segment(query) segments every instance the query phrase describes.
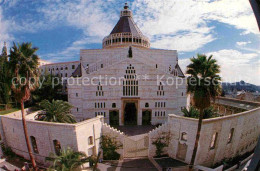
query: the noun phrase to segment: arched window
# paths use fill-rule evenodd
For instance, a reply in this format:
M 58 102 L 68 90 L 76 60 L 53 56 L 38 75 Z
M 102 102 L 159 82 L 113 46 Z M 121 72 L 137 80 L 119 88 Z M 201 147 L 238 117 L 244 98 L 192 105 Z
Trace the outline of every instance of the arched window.
M 30 136 L 31 143 L 34 153 L 38 153 L 36 154 L 40 153 L 38 151 L 37 143 L 36 140 L 34 136 Z
M 54 150 L 56 154 L 56 155 L 60 155 L 61 151 L 61 145 L 59 141 L 57 140 L 53 140 Z
M 149 107 L 149 103 L 145 103 L 145 107 Z
M 112 108 L 116 108 L 116 103 L 112 103 Z
M 93 136 L 89 136 L 88 141 L 88 145 L 93 145 Z
M 186 132 L 182 132 L 181 136 L 181 140 L 186 141 L 187 141 L 187 133 Z

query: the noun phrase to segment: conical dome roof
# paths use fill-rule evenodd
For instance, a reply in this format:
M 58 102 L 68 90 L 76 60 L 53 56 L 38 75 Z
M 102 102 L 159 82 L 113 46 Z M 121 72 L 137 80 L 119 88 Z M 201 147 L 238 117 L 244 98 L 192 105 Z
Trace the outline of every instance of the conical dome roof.
M 142 34 L 140 30 L 134 22 L 132 17 L 132 13 L 128 8 L 128 6 L 126 2 L 124 9 L 121 13 L 121 15 L 119 20 L 114 28 L 110 34 L 121 33 L 131 33 L 135 36 L 142 35 Z
M 117 23 L 113 29 L 109 36 L 105 37 L 103 40 L 103 48 L 106 48 L 120 46 L 130 46 L 128 45 L 137 46 L 141 46 L 146 48 L 150 48 L 150 43 L 149 39 L 142 34 L 140 30 L 135 23 L 132 16 L 132 12 L 129 8 L 126 2 L 124 8 L 121 12 L 119 21 Z

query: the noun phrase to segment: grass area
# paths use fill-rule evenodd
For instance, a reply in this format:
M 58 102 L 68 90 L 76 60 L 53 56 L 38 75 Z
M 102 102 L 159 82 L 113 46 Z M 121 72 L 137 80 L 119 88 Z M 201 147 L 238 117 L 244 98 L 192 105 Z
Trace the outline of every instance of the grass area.
M 11 108 L 13 109 L 3 110 L 5 111 L 0 111 L 0 115 L 4 115 L 10 113 L 15 112 L 21 109 L 19 108 Z

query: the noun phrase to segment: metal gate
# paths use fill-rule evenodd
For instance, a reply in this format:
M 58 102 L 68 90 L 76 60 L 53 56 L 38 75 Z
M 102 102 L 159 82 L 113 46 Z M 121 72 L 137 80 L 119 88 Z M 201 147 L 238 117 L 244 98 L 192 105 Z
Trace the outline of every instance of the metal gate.
M 144 157 L 148 157 L 148 155 L 149 139 L 148 134 L 143 134 L 141 135 L 133 136 L 129 137 L 127 135 L 124 140 L 124 158 L 129 158 Z

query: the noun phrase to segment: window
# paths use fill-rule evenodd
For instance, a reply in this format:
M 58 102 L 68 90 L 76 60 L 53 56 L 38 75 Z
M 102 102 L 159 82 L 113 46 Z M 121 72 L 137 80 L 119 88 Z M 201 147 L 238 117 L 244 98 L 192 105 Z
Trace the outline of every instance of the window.
M 103 64 L 101 64 L 101 68 L 103 68 Z
M 210 146 L 210 149 L 214 149 L 216 145 L 218 134 L 217 132 L 213 134 Z
M 234 130 L 234 129 L 233 127 L 230 131 L 228 139 L 228 143 L 231 143 L 233 138 Z
M 65 67 L 65 70 L 68 70 L 68 67 Z
M 145 103 L 145 107 L 149 107 L 149 103 Z
M 78 107 L 77 109 L 77 113 L 79 111 Z
M 60 155 L 61 151 L 61 145 L 59 141 L 57 140 L 53 140 L 54 149 L 56 154 L 56 155 Z
M 135 69 L 131 64 L 127 67 L 126 71 L 125 80 L 123 80 L 123 96 L 138 96 L 138 80 L 136 78 Z
M 38 151 L 37 143 L 36 140 L 34 136 L 30 136 L 32 148 L 33 148 L 34 153 L 38 153 L 36 154 L 40 153 Z
M 78 93 L 76 93 L 76 97 L 78 97 Z
M 164 96 L 164 89 L 162 84 L 161 81 L 158 87 L 157 94 L 157 96 Z
M 88 145 L 93 145 L 93 136 L 89 136 L 88 141 Z
M 116 108 L 116 103 L 112 103 L 112 108 Z
M 100 83 L 100 81 L 97 87 L 96 96 L 104 96 L 104 93 L 102 85 Z
M 186 132 L 182 132 L 181 136 L 181 140 L 186 141 L 187 141 L 187 133 Z
M 75 69 L 75 65 L 72 65 L 72 69 Z

